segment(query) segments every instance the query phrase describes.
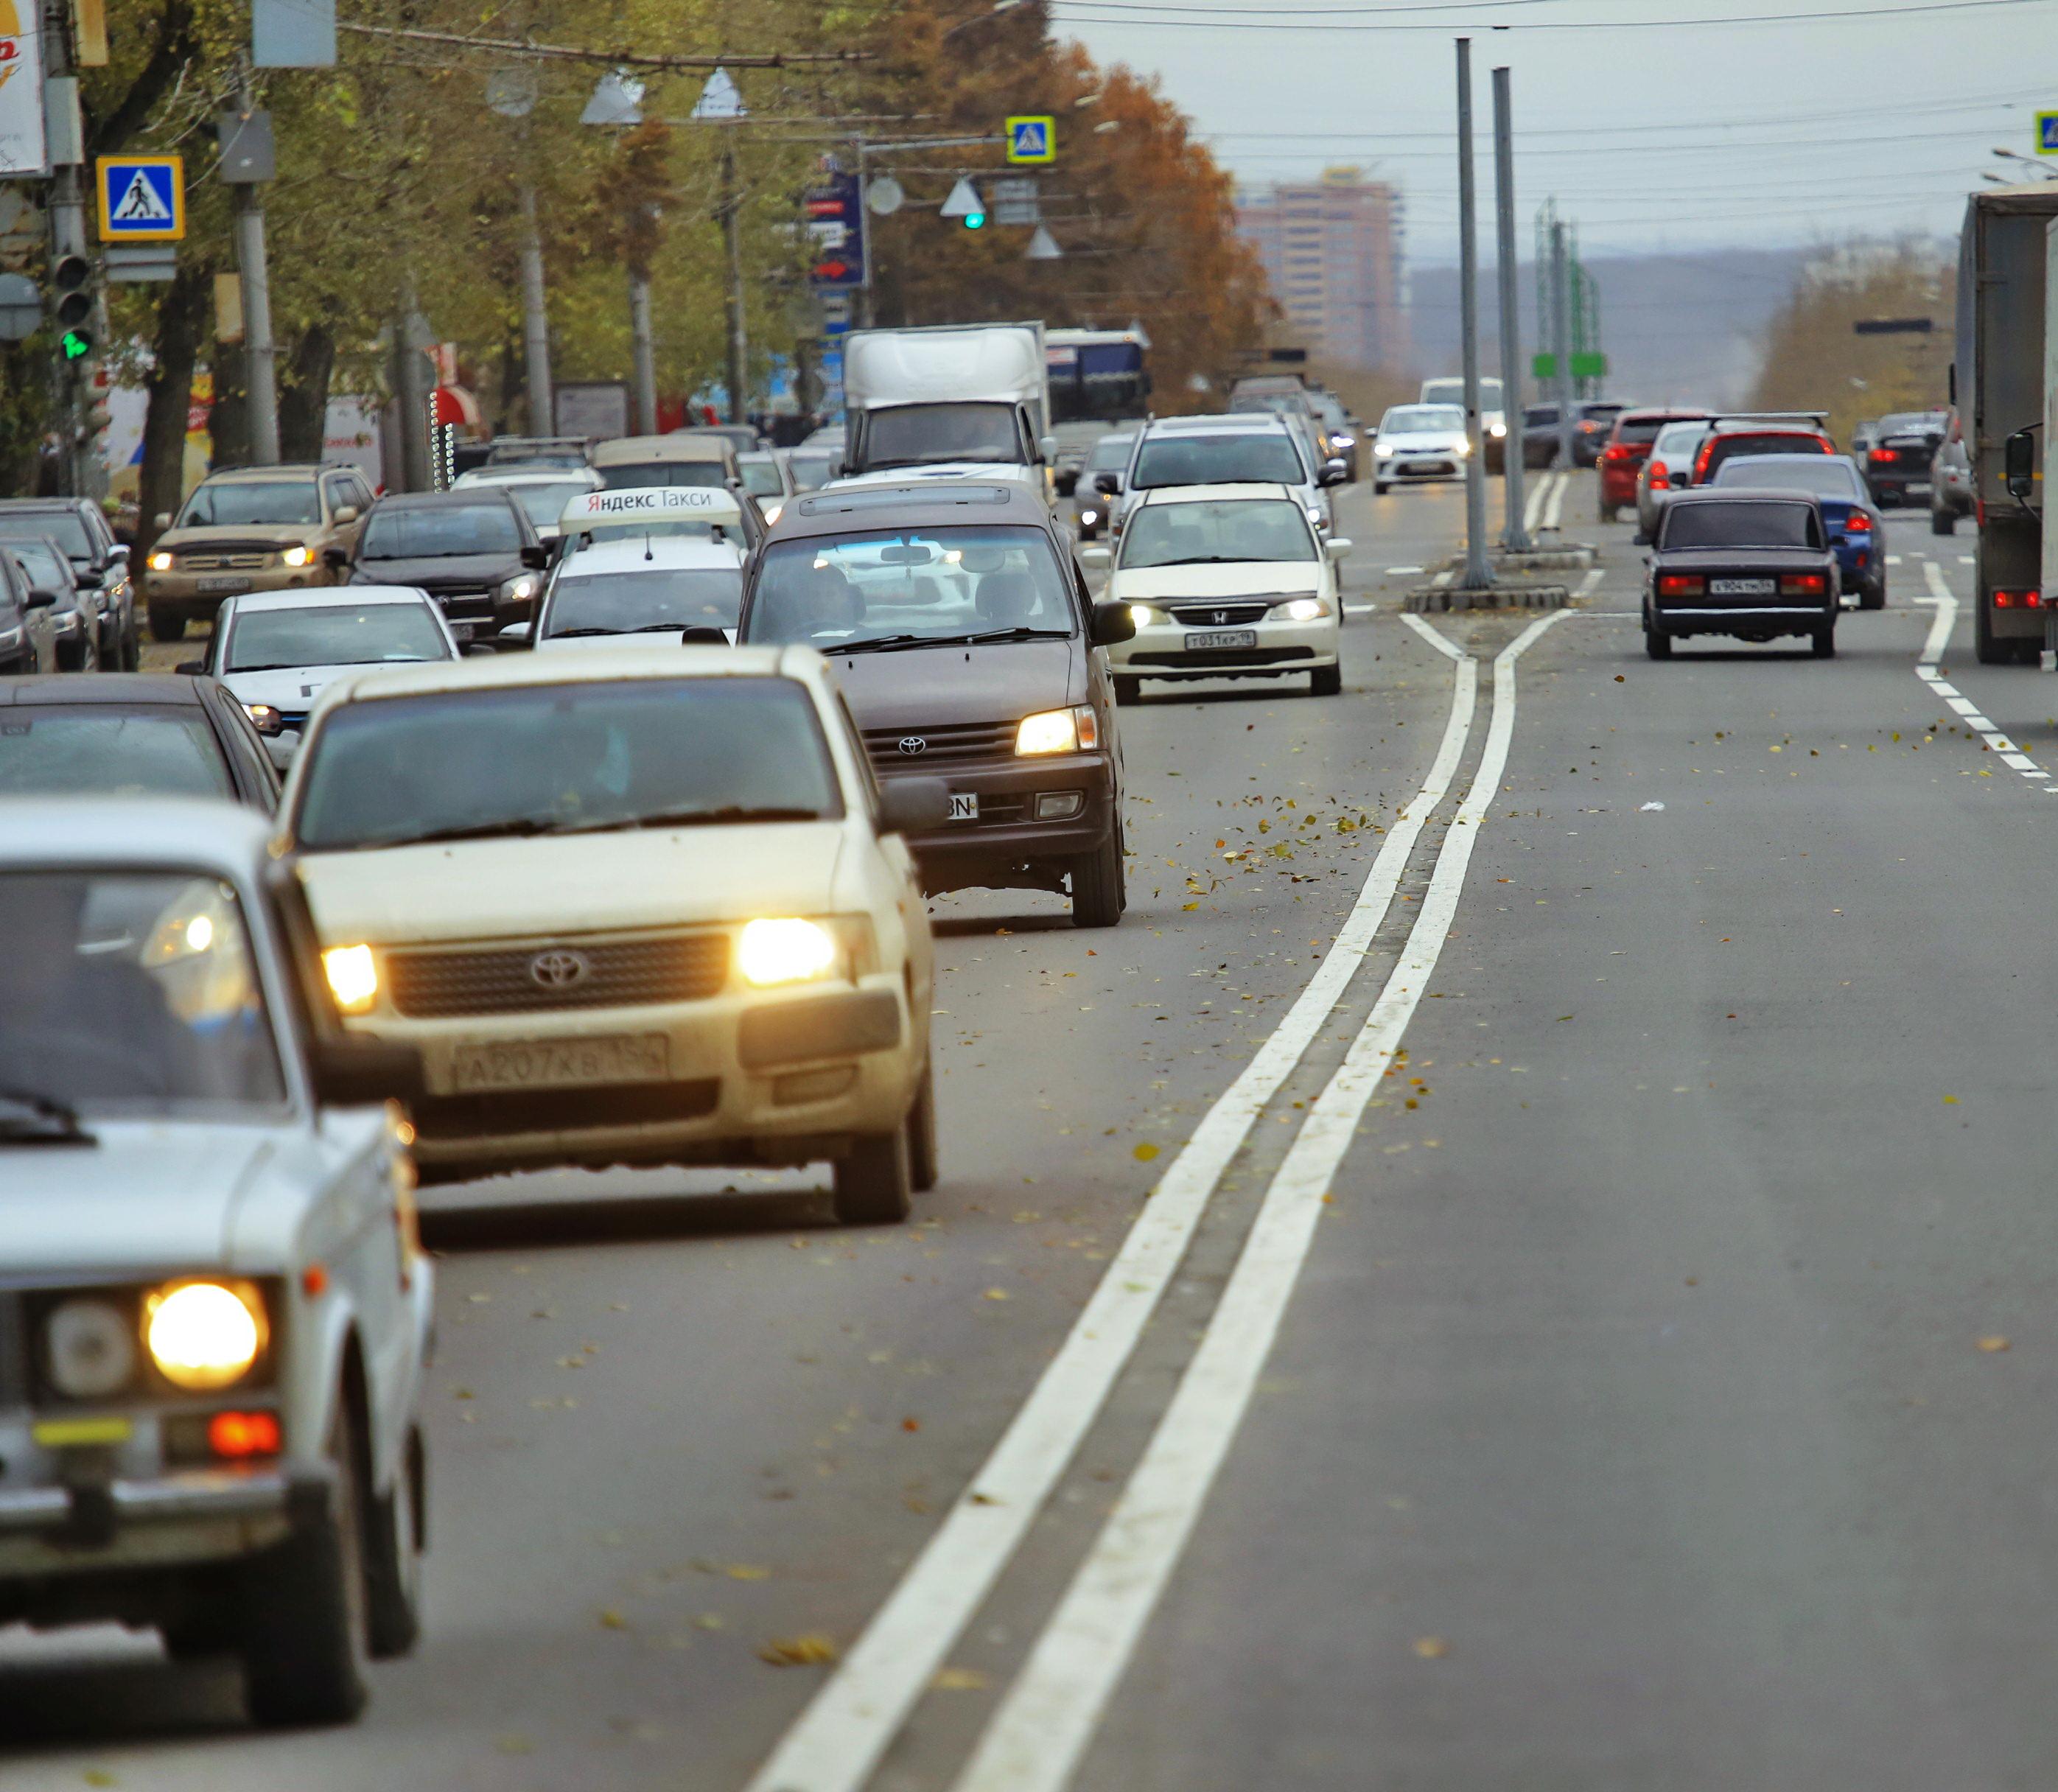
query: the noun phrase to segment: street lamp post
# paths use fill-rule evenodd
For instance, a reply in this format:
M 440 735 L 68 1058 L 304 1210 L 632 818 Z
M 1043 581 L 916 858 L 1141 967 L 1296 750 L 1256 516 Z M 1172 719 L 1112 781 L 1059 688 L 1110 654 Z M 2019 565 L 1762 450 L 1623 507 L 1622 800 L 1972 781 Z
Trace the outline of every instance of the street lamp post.
M 1487 530 L 1476 284 L 1476 211 L 1469 38 L 1456 39 L 1460 276 L 1460 312 L 1464 404 L 1468 453 L 1465 468 L 1467 531 L 1465 566 L 1460 584 L 1468 590 L 1491 587 L 1494 576 L 1487 556 Z

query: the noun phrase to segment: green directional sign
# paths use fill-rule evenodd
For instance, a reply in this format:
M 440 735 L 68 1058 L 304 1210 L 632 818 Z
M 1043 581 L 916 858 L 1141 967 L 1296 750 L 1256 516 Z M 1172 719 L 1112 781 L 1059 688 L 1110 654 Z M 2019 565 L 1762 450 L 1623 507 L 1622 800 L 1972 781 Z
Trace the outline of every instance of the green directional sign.
M 1574 352 L 1570 357 L 1571 375 L 1576 379 L 1603 379 L 1608 372 L 1607 356 L 1600 352 Z M 1532 376 L 1540 382 L 1555 379 L 1557 372 L 1557 357 L 1551 352 L 1539 352 L 1533 356 L 1532 365 Z

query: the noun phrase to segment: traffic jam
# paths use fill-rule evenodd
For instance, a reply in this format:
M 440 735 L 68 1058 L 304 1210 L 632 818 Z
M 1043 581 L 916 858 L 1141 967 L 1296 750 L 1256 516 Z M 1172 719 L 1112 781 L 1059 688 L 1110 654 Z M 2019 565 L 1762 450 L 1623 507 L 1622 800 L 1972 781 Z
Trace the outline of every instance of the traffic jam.
M 2048 873 L 2036 831 L 2058 753 L 2037 673 L 2058 669 L 2042 523 L 2058 307 L 2058 184 L 1992 184 L 1966 201 L 1957 339 L 1933 403 L 1848 421 L 1850 403 L 1605 397 L 1602 375 L 1413 378 L 1365 411 L 1280 330 L 1215 382 L 1159 391 L 1148 335 L 1032 320 L 856 326 L 841 336 L 842 409 L 805 432 L 702 420 L 654 433 L 471 434 L 423 490 L 332 459 L 207 468 L 138 547 L 97 499 L 22 493 L 0 510 L 0 1760 L 23 1786 L 725 1786 L 745 1792 L 1055 1792 L 1114 1786 L 2033 1786 L 2056 1738 L 2032 1671 L 2049 1650 L 2052 1352 L 2041 987 L 2028 928 Z M 1098 393 L 1064 377 L 1096 352 L 1120 358 Z

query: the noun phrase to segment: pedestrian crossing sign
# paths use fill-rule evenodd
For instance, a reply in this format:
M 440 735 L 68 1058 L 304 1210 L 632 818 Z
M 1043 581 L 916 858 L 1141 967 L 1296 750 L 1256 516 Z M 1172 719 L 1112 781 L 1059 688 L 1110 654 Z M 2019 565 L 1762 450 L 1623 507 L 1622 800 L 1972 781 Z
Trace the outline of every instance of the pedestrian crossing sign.
M 2047 111 L 2036 113 L 2037 139 L 2036 146 L 2037 153 L 2041 155 L 2058 156 L 2058 112 Z
M 182 240 L 187 232 L 181 157 L 177 155 L 127 155 L 98 158 L 96 167 L 100 217 L 100 239 L 104 242 L 171 242 Z
M 1055 161 L 1055 117 L 1047 116 L 1012 116 L 1007 120 L 1007 160 L 1011 164 L 1047 164 Z

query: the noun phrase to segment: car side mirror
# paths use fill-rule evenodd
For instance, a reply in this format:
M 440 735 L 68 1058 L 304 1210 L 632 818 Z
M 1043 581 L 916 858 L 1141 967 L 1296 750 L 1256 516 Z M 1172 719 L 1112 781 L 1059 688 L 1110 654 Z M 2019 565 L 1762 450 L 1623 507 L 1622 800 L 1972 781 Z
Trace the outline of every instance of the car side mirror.
M 1046 462 L 1055 459 L 1059 449 L 1059 443 L 1055 435 L 1044 435 L 1038 439 L 1037 445 L 1039 455 Z
M 459 644 L 459 658 L 489 657 L 495 655 L 500 651 L 502 644 L 497 642 L 475 636 L 466 639 Z
M 74 582 L 81 590 L 96 590 L 104 588 L 105 575 L 102 571 L 89 567 L 74 567 Z
M 1675 471 L 1669 475 L 1669 486 L 1674 489 L 1686 489 L 1690 485 L 1690 473 L 1684 471 Z
M 1348 465 L 1342 459 L 1333 457 L 1325 462 L 1318 475 L 1317 484 L 1323 487 L 1330 487 L 1345 483 L 1348 477 Z
M 520 550 L 520 562 L 525 569 L 539 571 L 547 570 L 550 562 L 550 550 L 540 545 L 523 546 Z
M 130 559 L 131 550 L 129 544 L 117 542 L 107 550 L 110 564 L 125 564 Z
M 1106 646 L 1131 641 L 1136 636 L 1137 626 L 1130 606 L 1124 602 L 1103 602 L 1094 605 L 1089 636 L 1093 646 Z
M 680 644 L 683 646 L 710 646 L 725 647 L 730 644 L 727 634 L 721 627 L 708 626 L 693 626 L 681 629 Z
M 30 591 L 26 608 L 30 610 L 46 609 L 54 606 L 58 594 L 54 590 L 43 587 L 33 587 Z
M 878 826 L 881 834 L 905 834 L 927 832 L 945 826 L 950 819 L 951 803 L 948 785 L 938 777 L 894 777 L 883 783 L 878 802 Z
M 2004 442 L 2004 482 L 2008 492 L 2020 503 L 2026 504 L 2034 491 L 2036 447 L 2035 426 L 2027 426 L 2010 434 Z
M 361 1107 L 377 1105 L 391 1099 L 409 1103 L 419 1098 L 424 1087 L 421 1055 L 415 1046 L 357 1034 L 345 1034 L 317 1039 L 310 1053 L 310 1071 L 317 1101 L 324 1106 Z
M 168 511 L 161 511 L 155 514 L 153 519 L 153 527 L 160 532 L 167 530 L 172 526 L 172 515 Z
M 349 564 L 349 555 L 347 550 L 340 547 L 331 546 L 323 550 L 322 558 L 324 566 L 332 570 L 340 571 L 347 569 Z
M 1110 550 L 1104 546 L 1085 545 L 1078 549 L 1077 558 L 1083 568 L 1090 570 L 1104 570 L 1111 566 L 1113 556 Z
M 207 673 L 207 665 L 205 660 L 192 660 L 178 663 L 174 669 L 177 673 L 187 676 L 202 676 Z
M 334 522 L 340 526 L 352 523 L 358 520 L 361 513 L 357 506 L 352 504 L 346 504 L 338 507 L 334 514 Z
M 1093 483 L 1093 489 L 1104 496 L 1118 496 L 1122 489 L 1119 475 L 1110 472 L 1104 472 L 1096 475 Z
M 1353 544 L 1349 538 L 1332 537 L 1325 542 L 1325 550 L 1328 559 L 1333 562 L 1341 562 L 1352 552 Z
M 523 621 L 509 623 L 498 630 L 493 640 L 495 650 L 518 650 L 533 646 L 534 622 Z

